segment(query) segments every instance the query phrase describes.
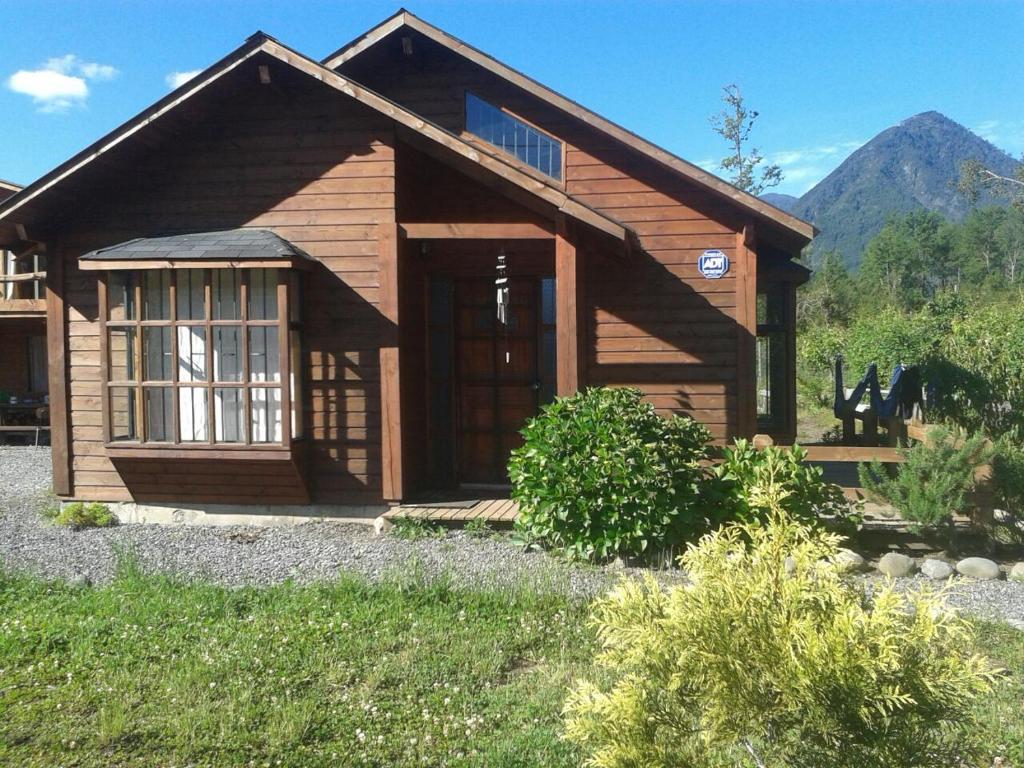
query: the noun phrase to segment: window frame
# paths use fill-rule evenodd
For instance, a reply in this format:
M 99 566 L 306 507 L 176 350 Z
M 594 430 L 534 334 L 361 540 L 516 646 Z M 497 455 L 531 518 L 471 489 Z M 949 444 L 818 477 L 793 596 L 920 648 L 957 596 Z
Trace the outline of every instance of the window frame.
M 770 393 L 772 405 L 778 404 L 769 415 L 757 414 L 757 430 L 770 434 L 782 434 L 795 429 L 795 291 L 795 287 L 790 283 L 782 281 L 759 281 L 757 292 L 758 298 L 765 296 L 767 302 L 773 293 L 781 298 L 780 319 L 776 322 L 756 322 L 755 349 L 755 404 L 759 398 L 758 385 L 759 367 L 757 357 L 758 340 L 778 335 L 782 336 L 781 349 L 782 354 L 781 369 L 777 376 L 780 391 Z M 769 371 L 769 388 L 774 383 L 771 371 Z
M 211 458 L 216 455 L 273 458 L 290 455 L 292 444 L 305 434 L 304 404 L 295 402 L 304 396 L 304 370 L 292 370 L 292 343 L 293 331 L 300 346 L 297 360 L 301 367 L 303 271 L 294 268 L 294 263 L 284 260 L 280 262 L 190 263 L 116 264 L 97 272 L 100 339 L 100 373 L 103 440 L 109 456 L 200 457 Z M 251 328 L 277 328 L 279 381 L 253 381 L 250 376 L 249 339 Z M 280 391 L 280 441 L 253 442 L 251 394 L 255 389 L 276 389 Z M 178 356 L 179 328 L 204 328 L 206 376 L 204 381 L 181 381 Z M 217 442 L 215 390 L 240 389 L 243 393 L 242 441 Z M 240 337 L 240 377 L 238 381 L 217 381 L 214 374 L 214 330 L 220 327 L 238 328 Z M 170 328 L 171 380 L 146 380 L 143 332 L 148 328 Z M 251 275 L 254 269 L 276 269 L 277 319 L 251 319 L 249 315 L 249 291 Z M 201 441 L 182 441 L 179 392 L 183 389 L 203 389 L 206 401 L 206 438 Z M 145 393 L 147 389 L 172 390 L 171 440 L 150 442 L 145 414 Z M 221 269 L 239 270 L 239 310 L 237 319 L 214 319 L 213 296 L 214 271 Z M 144 277 L 147 272 L 160 269 L 169 272 L 168 318 L 151 321 L 144 318 Z M 179 319 L 177 296 L 179 277 L 186 269 L 203 271 L 203 318 Z M 135 439 L 114 440 L 110 398 L 116 388 L 134 391 Z M 119 328 L 134 330 L 131 357 L 134 378 L 122 381 L 111 379 L 110 331 Z M 110 284 L 116 272 L 132 274 L 133 319 L 110 320 Z M 292 307 L 293 291 L 299 302 L 298 312 Z M 297 431 L 292 428 L 293 418 L 297 419 Z
M 467 137 L 474 143 L 499 152 L 501 157 L 514 163 L 518 166 L 548 183 L 552 183 L 564 188 L 566 184 L 566 174 L 567 144 L 565 140 L 555 135 L 531 121 L 501 105 L 483 97 L 471 89 L 467 88 L 463 90 L 462 107 L 462 116 L 463 138 Z M 558 143 L 560 148 L 560 177 L 556 178 L 521 160 L 515 155 L 494 144 L 469 130 L 468 125 L 468 96 L 474 97 L 488 106 L 505 114 L 551 140 Z

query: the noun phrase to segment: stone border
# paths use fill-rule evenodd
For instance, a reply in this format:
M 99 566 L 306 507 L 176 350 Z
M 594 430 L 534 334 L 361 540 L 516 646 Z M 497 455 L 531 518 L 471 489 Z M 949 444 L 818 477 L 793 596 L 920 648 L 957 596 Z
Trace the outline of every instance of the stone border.
M 149 504 L 134 502 L 99 502 L 106 504 L 115 515 L 120 523 L 213 526 L 249 526 L 278 527 L 313 522 L 329 521 L 373 526 L 376 519 L 389 509 L 387 505 L 373 506 L 315 505 L 240 505 L 221 504 L 199 505 L 186 507 L 170 504 Z M 61 501 L 61 508 L 76 501 Z

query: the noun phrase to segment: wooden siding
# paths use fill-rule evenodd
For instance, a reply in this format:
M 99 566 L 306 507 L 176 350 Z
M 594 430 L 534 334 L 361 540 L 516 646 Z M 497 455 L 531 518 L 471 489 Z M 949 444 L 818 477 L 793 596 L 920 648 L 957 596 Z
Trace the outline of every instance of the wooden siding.
M 220 85 L 177 133 L 169 133 L 160 144 L 134 158 L 130 170 L 107 169 L 102 188 L 117 192 L 71 207 L 80 214 L 61 228 L 60 242 L 68 248 L 67 282 L 73 493 L 77 498 L 228 502 L 372 504 L 381 502 L 381 428 L 379 352 L 384 326 L 379 310 L 378 224 L 394 221 L 394 143 L 392 121 L 305 77 L 272 66 L 273 86 L 259 87 L 253 63 Z M 308 490 L 294 463 L 228 461 L 176 460 L 161 466 L 127 459 L 108 460 L 102 441 L 96 274 L 80 271 L 72 255 L 130 238 L 169 232 L 230 228 L 240 226 L 268 227 L 313 255 L 321 264 L 309 275 L 303 339 L 307 449 L 304 453 Z
M 346 63 L 340 70 L 421 115 L 455 132 L 462 133 L 464 95 L 467 90 L 526 119 L 565 143 L 564 186 L 568 193 L 635 229 L 642 247 L 625 259 L 607 255 L 607 249 L 591 248 L 583 252 L 586 313 L 581 330 L 585 369 L 580 378 L 586 384 L 639 386 L 660 411 L 687 413 L 706 423 L 719 441 L 737 434 L 742 429 L 737 396 L 741 387 L 753 394 L 754 382 L 747 376 L 739 381 L 736 272 L 714 281 L 702 278 L 697 269 L 697 259 L 705 249 L 722 249 L 736 264 L 738 235 L 746 222 L 737 217 L 735 209 L 661 166 L 416 33 L 413 58 L 376 51 Z

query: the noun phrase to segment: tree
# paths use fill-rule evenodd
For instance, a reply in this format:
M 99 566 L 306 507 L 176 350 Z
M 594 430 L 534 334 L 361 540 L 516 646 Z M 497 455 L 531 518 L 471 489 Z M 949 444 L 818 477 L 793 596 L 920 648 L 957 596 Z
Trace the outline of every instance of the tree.
M 760 179 L 757 178 L 757 171 L 764 158 L 757 148 L 745 149 L 753 127 L 759 113 L 746 107 L 739 87 L 733 83 L 723 88 L 723 99 L 727 108 L 710 118 L 713 129 L 727 141 L 731 153 L 721 160 L 719 165 L 722 170 L 731 174 L 730 180 L 733 185 L 753 195 L 759 195 L 767 189 L 778 185 L 783 179 L 782 169 L 774 164 L 760 168 Z
M 839 253 L 832 251 L 825 253 L 818 268 L 814 272 L 812 279 L 797 292 L 797 313 L 800 323 L 804 326 L 821 322 L 847 324 L 851 317 L 857 301 L 856 287 Z
M 1008 200 L 1017 210 L 1024 211 L 1024 157 L 1013 176 L 1004 176 L 986 167 L 976 159 L 965 161 L 961 166 L 958 190 L 973 203 L 977 201 L 982 191 L 988 191 L 997 196 Z
M 942 290 L 958 290 L 963 269 L 958 261 L 960 251 L 953 248 L 953 227 L 935 212 L 917 211 L 890 220 L 878 235 L 870 241 L 866 249 L 859 277 L 864 296 L 875 297 L 875 303 L 894 304 L 905 309 L 915 308 Z

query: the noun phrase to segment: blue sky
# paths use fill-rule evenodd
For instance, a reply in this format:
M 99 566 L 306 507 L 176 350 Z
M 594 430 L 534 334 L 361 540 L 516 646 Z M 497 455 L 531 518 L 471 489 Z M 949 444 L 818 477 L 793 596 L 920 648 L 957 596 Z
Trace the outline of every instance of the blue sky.
M 755 145 L 783 167 L 788 179 L 776 190 L 800 195 L 835 167 L 847 154 L 879 131 L 921 111 L 938 110 L 1016 155 L 1024 151 L 1024 58 L 1020 54 L 1024 2 L 703 2 L 422 2 L 409 1 L 408 9 L 611 119 L 694 162 L 712 165 L 725 149 L 707 121 L 719 109 L 722 85 L 739 83 L 749 105 L 762 113 L 754 132 Z M 116 2 L 49 2 L 0 0 L 0 178 L 27 184 L 168 92 L 170 77 L 209 66 L 259 28 L 314 58 L 321 58 L 392 13 L 396 2 L 197 2 L 193 0 Z

